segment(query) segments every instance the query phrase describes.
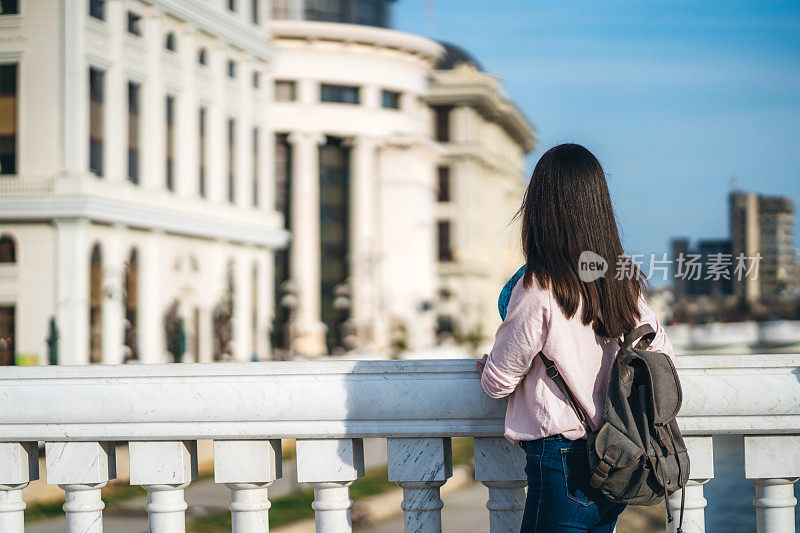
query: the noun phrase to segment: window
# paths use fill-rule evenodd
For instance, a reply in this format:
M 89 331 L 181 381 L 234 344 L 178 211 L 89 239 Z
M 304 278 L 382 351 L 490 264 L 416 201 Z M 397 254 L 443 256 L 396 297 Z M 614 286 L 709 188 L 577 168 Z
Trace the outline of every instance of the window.
M 300 18 L 315 21 L 342 22 L 385 27 L 389 26 L 389 16 L 391 0 L 305 0 L 304 5 L 304 12 Z M 273 4 L 273 18 L 284 19 L 291 18 L 291 2 L 287 0 L 275 0 Z
M 175 96 L 167 96 L 165 102 L 165 126 L 166 130 L 165 141 L 166 144 L 165 149 L 166 158 L 165 177 L 167 190 L 174 191 L 174 173 L 175 137 L 174 119 L 175 119 Z
M 305 3 L 305 20 L 333 22 L 347 22 L 348 8 L 346 0 L 314 0 Z
M 124 272 L 124 289 L 123 298 L 125 310 L 125 321 L 124 344 L 126 348 L 125 362 L 129 362 L 133 360 L 138 360 L 137 333 L 138 287 L 139 287 L 138 270 L 138 251 L 134 248 L 130 252 Z
M 16 247 L 14 239 L 8 235 L 2 235 L 0 238 L 0 263 L 16 263 Z
M 251 21 L 254 25 L 259 23 L 259 4 L 258 0 L 251 0 Z
M 327 137 L 325 144 L 319 147 L 319 199 L 320 265 L 320 318 L 328 327 L 329 344 L 334 346 L 341 345 L 346 329 L 344 323 L 349 317 L 349 278 L 352 253 L 351 240 L 351 216 L 350 147 L 344 139 L 336 137 Z
M 441 166 L 437 168 L 438 174 L 438 202 L 448 202 L 451 200 L 450 183 L 450 168 L 446 166 Z
M 387 90 L 382 90 L 382 107 L 389 109 L 400 109 L 400 93 L 395 91 Z
M 89 309 L 89 351 L 90 363 L 102 363 L 102 315 L 104 294 L 103 285 L 103 270 L 102 251 L 99 244 L 95 244 L 92 249 L 90 258 Z
M 16 174 L 17 116 L 17 73 L 18 69 L 17 64 L 0 64 L 0 174 Z
M 234 0 L 228 0 L 227 5 L 228 3 L 228 10 L 234 12 L 236 11 L 236 1 Z
M 236 65 L 235 61 L 232 60 L 228 60 L 227 65 L 227 74 L 229 78 L 235 78 L 236 76 Z
M 252 132 L 252 167 L 253 171 L 252 180 L 252 203 L 253 207 L 259 207 L 259 198 L 258 200 L 259 191 L 259 128 L 255 127 Z
M 255 88 L 259 88 L 260 84 L 260 75 L 258 71 L 254 71 L 252 74 L 252 87 Z
M 89 129 L 89 171 L 99 176 L 103 175 L 104 112 L 104 72 L 90 67 L 89 74 L 89 90 L 90 106 Z
M 288 134 L 276 134 L 275 141 L 275 210 L 283 215 L 284 219 L 284 229 L 291 230 L 291 217 L 292 153 L 292 147 L 290 143 Z
M 377 26 L 382 26 L 382 9 L 383 7 L 382 2 L 374 0 L 355 0 L 355 23 L 357 24 Z
M 199 65 L 206 66 L 207 64 L 207 52 L 206 48 L 201 48 L 198 52 L 197 61 Z
M 4 305 L 0 307 L 0 366 L 10 366 L 15 364 L 15 356 L 16 352 L 15 341 L 15 332 L 16 328 L 15 311 L 16 309 L 14 305 Z
M 128 33 L 138 36 L 142 36 L 142 16 L 135 13 L 131 11 L 127 11 L 127 29 Z
M 323 102 L 327 102 L 353 104 L 359 104 L 359 88 L 354 86 L 347 86 L 328 84 L 321 84 L 320 99 Z
M 438 106 L 433 108 L 435 124 L 435 137 L 437 141 L 444 142 L 450 142 L 450 113 L 453 107 L 447 106 Z
M 90 16 L 99 20 L 105 20 L 105 0 L 89 0 L 89 14 Z
M 168 32 L 165 38 L 165 42 L 164 46 L 166 50 L 173 52 L 177 51 L 176 37 L 174 32 Z
M 235 191 L 235 119 L 229 119 L 227 124 L 228 134 L 228 192 L 227 196 L 230 203 L 234 203 Z
M 199 179 L 198 190 L 200 196 L 206 198 L 206 152 L 207 148 L 206 143 L 206 120 L 207 113 L 206 108 L 202 107 L 199 109 L 198 122 L 199 139 L 198 146 L 198 181 Z
M 128 180 L 135 184 L 139 184 L 139 169 L 140 119 L 140 85 L 129 81 L 128 88 Z
M 18 0 L 0 0 L 0 15 L 12 15 L 19 14 L 19 7 Z
M 296 101 L 296 82 L 289 80 L 275 80 L 275 100 L 281 102 Z
M 438 258 L 440 262 L 448 262 L 453 261 L 453 254 L 451 244 L 451 225 L 450 221 L 438 221 Z

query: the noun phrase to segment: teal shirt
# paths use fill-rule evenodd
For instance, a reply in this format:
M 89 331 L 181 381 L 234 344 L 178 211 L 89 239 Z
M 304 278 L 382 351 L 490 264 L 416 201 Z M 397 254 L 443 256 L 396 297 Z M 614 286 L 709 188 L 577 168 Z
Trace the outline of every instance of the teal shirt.
M 506 283 L 502 289 L 499 296 L 498 305 L 499 312 L 502 320 L 505 320 L 507 314 L 507 310 L 513 288 L 524 274 L 526 266 L 522 266 Z

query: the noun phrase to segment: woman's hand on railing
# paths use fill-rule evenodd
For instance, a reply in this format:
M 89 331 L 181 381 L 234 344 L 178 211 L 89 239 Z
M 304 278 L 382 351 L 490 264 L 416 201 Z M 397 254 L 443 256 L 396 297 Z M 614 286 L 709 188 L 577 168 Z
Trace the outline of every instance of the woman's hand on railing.
M 482 375 L 485 365 L 486 362 L 488 358 L 488 354 L 484 354 L 481 360 L 476 362 L 476 367 L 479 374 Z

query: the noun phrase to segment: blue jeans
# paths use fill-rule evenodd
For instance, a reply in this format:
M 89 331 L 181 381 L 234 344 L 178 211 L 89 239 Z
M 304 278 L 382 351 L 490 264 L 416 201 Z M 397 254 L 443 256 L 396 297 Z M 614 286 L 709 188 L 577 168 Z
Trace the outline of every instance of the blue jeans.
M 536 440 L 519 442 L 526 452 L 527 460 L 525 470 L 528 482 L 528 490 L 521 530 L 522 533 L 584 532 L 591 533 L 612 533 L 619 514 L 625 509 L 625 505 L 611 502 L 589 485 L 589 472 L 585 449 L 586 439 L 570 441 L 559 435 Z

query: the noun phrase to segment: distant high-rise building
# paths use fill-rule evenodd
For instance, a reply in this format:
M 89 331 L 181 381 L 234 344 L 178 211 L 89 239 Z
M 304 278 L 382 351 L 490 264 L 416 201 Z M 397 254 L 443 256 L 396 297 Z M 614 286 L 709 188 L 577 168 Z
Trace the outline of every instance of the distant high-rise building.
M 671 241 L 672 255 L 675 269 L 673 273 L 673 291 L 677 297 L 710 296 L 728 296 L 733 294 L 733 273 L 735 266 L 732 257 L 730 239 L 707 239 L 698 241 L 696 247 L 690 247 L 688 238 L 676 238 Z
M 729 196 L 730 221 L 732 252 L 734 260 L 742 253 L 747 259 L 760 256 L 758 268 L 758 276 L 748 276 L 743 279 L 734 278 L 734 292 L 742 300 L 749 303 L 763 302 L 768 303 L 793 288 L 795 283 L 796 260 L 793 238 L 794 212 L 794 204 L 790 197 L 782 196 L 764 196 L 746 192 L 734 191 Z
M 689 239 L 681 237 L 672 239 L 671 244 L 671 255 L 673 263 L 673 291 L 676 297 L 685 297 L 690 295 L 690 282 L 685 276 L 681 276 L 677 266 L 678 258 L 688 256 L 689 252 Z

